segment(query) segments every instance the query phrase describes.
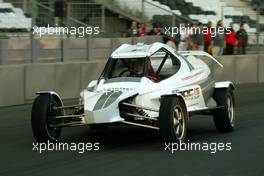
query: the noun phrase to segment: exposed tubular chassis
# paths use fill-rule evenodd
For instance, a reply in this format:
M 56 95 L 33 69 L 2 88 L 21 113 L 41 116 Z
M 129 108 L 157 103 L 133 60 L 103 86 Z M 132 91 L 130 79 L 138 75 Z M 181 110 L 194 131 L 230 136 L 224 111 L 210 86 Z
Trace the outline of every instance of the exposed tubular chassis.
M 78 114 L 72 113 L 74 114 L 70 114 L 62 115 L 53 117 L 56 119 L 57 119 L 78 118 L 80 121 L 69 122 L 65 123 L 58 124 L 52 126 L 63 127 L 73 127 L 77 126 L 90 125 L 88 124 L 82 123 L 82 117 L 84 117 L 84 114 Z M 65 114 L 65 110 L 74 109 L 78 109 L 79 111 L 83 111 L 84 107 L 84 105 L 82 104 L 78 104 L 76 105 L 70 105 L 55 107 L 54 107 L 51 109 L 55 111 L 59 110 L 63 110 Z M 157 112 L 159 112 L 159 110 L 154 109 L 136 105 L 131 103 L 122 102 L 121 104 L 126 106 L 134 108 L 143 110 L 147 110 Z M 154 129 L 159 130 L 159 127 L 148 125 L 143 124 L 141 123 L 137 123 L 125 120 L 121 122 L 123 123 L 136 126 L 137 126 Z M 147 117 L 147 116 L 137 114 L 129 113 L 124 113 L 128 116 L 132 117 L 136 117 L 140 118 L 154 122 L 158 122 L 158 118 Z

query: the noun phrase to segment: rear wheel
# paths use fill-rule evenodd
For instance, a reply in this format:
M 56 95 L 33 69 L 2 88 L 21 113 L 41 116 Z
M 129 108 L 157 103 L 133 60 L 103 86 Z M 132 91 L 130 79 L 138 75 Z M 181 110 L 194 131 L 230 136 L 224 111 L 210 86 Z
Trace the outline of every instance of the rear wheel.
M 186 106 L 183 99 L 180 97 L 176 97 L 170 96 L 172 97 L 162 97 L 161 100 L 160 112 L 159 121 L 160 132 L 162 137 L 164 141 L 171 142 L 184 142 L 186 141 L 187 127 L 187 122 L 188 116 Z
M 224 106 L 214 111 L 214 122 L 216 127 L 219 132 L 229 132 L 233 131 L 234 127 L 235 112 L 234 103 L 234 98 L 233 89 L 229 88 L 225 88 L 227 89 L 216 89 L 214 94 L 214 98 L 218 106 Z
M 61 128 L 56 126 L 56 124 L 60 123 L 60 120 L 54 118 L 56 117 L 54 116 L 63 115 L 63 111 L 58 111 L 53 110 L 53 107 L 60 106 L 61 106 L 61 102 L 56 97 L 48 95 L 39 95 L 35 100 L 33 104 L 31 118 L 31 122 L 33 134 L 37 142 L 45 142 L 49 141 L 54 142 L 58 140 L 60 136 L 61 132 Z

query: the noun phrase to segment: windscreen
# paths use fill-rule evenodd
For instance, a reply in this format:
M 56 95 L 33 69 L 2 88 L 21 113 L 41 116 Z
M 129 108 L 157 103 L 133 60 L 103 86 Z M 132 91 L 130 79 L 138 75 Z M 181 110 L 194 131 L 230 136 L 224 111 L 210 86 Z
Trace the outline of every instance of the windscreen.
M 109 66 L 106 76 L 105 74 L 105 78 L 110 79 L 115 78 L 130 77 L 134 77 L 139 78 L 144 76 L 145 70 L 145 59 L 141 58 L 125 58 L 123 59 L 111 59 L 111 63 L 107 66 Z

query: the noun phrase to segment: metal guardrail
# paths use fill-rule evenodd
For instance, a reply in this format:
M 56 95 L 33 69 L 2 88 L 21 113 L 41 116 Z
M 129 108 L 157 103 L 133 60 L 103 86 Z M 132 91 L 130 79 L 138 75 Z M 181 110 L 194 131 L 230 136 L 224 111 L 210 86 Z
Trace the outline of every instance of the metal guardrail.
M 33 63 L 46 62 L 44 63 L 52 62 L 83 61 L 100 59 L 98 60 L 106 60 L 114 49 L 118 48 L 121 44 L 128 43 L 135 44 L 139 42 L 143 42 L 149 44 L 156 42 L 162 42 L 162 37 L 160 36 L 131 37 L 132 38 L 76 38 L 66 38 L 66 36 L 61 36 L 64 38 L 58 37 L 29 38 L 22 38 L 0 39 L 0 65 L 11 64 L 18 64 Z

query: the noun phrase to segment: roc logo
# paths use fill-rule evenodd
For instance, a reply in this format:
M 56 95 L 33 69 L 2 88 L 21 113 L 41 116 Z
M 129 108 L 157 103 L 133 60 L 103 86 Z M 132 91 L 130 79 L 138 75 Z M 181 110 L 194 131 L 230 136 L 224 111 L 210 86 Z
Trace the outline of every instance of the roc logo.
M 198 98 L 201 92 L 200 87 L 196 87 L 196 88 L 186 90 L 178 92 L 181 93 L 184 98 Z

